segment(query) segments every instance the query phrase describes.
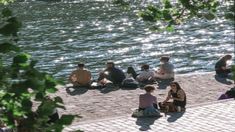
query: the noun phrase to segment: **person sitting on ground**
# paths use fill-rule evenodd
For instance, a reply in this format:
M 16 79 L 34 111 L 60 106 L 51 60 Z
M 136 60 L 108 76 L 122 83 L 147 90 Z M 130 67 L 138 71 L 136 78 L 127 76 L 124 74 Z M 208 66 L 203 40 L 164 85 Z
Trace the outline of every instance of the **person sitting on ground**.
M 174 65 L 169 62 L 170 57 L 166 56 L 162 56 L 160 59 L 160 66 L 156 72 L 155 77 L 161 79 L 173 79 L 174 77 Z
M 127 72 L 127 77 L 133 77 L 135 80 L 137 76 L 137 74 L 133 67 L 129 66 L 131 67 L 128 67 Z
M 124 72 L 120 69 L 116 67 L 115 66 L 114 62 L 110 61 L 108 63 L 107 61 L 106 67 L 107 65 L 106 69 L 99 75 L 103 75 L 103 77 L 99 77 L 100 81 L 101 80 L 104 78 L 107 78 L 105 79 L 109 80 L 114 84 L 121 84 L 124 79 L 126 78 Z
M 219 59 L 217 63 L 216 61 L 215 68 L 216 74 L 221 77 L 228 77 L 229 73 L 231 73 L 231 68 L 228 68 L 227 65 L 227 61 L 232 59 L 232 56 L 230 55 L 226 55 L 224 56 L 220 59 Z
M 172 82 L 170 85 L 171 89 L 169 90 L 167 98 L 166 98 L 164 102 L 159 104 L 160 108 L 166 104 L 168 105 L 167 112 L 178 112 L 185 111 L 186 101 L 186 95 L 184 91 L 180 86 L 178 83 L 179 82 Z M 166 102 L 171 99 L 172 99 L 173 99 L 173 102 Z
M 135 79 L 137 75 L 133 67 L 128 67 L 126 75 L 126 78 L 123 80 L 122 85 L 123 88 L 138 88 L 139 86 L 139 84 Z
M 234 98 L 235 98 L 235 87 L 233 88 L 232 88 L 229 90 L 228 90 L 217 99 L 219 100 L 227 99 Z
M 86 66 L 82 63 L 79 63 L 78 65 L 78 69 L 72 72 L 69 78 L 69 80 L 73 85 L 74 86 L 76 87 L 81 86 L 89 87 L 91 82 L 91 72 L 83 67 L 85 67 Z
M 154 82 L 155 72 L 153 70 L 149 70 L 149 65 L 145 64 L 143 65 L 142 65 L 140 74 L 136 77 L 136 79 L 138 82 L 145 83 L 150 83 Z
M 161 116 L 160 113 L 157 108 L 157 99 L 155 95 L 154 97 L 151 93 L 155 90 L 155 87 L 152 85 L 146 85 L 144 88 L 146 92 L 145 94 L 141 94 L 139 97 L 139 108 L 138 110 L 134 112 L 132 116 L 136 117 L 141 116 L 156 116 L 160 117 Z

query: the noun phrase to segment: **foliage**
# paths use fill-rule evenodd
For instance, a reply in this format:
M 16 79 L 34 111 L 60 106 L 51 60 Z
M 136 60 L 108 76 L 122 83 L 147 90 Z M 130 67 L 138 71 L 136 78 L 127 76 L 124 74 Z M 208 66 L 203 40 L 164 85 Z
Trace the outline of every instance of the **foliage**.
M 2 10 L 0 17 L 0 34 L 9 38 L 0 43 L 0 106 L 1 111 L 0 116 L 1 121 L 9 127 L 15 128 L 20 132 L 42 132 L 53 131 L 60 132 L 64 127 L 64 125 L 68 125 L 72 122 L 75 117 L 74 115 L 62 115 L 61 118 L 54 123 L 48 123 L 49 117 L 53 112 L 56 108 L 60 108 L 65 109 L 62 98 L 58 96 L 50 99 L 48 95 L 56 92 L 57 90 L 56 86 L 58 82 L 51 76 L 46 73 L 38 71 L 35 67 L 36 63 L 29 54 L 22 52 L 18 46 L 15 38 L 17 38 L 17 33 L 22 25 L 20 21 L 16 18 L 8 8 Z M 12 57 L 12 61 L 9 61 L 8 57 Z
M 235 84 L 235 65 L 232 65 L 232 69 L 231 67 L 232 71 L 232 78 L 234 81 Z
M 141 7 L 140 5 L 138 16 L 142 18 L 145 22 L 149 22 L 152 23 L 151 29 L 158 30 L 164 30 L 173 31 L 174 29 L 174 25 L 182 24 L 185 20 L 188 20 L 193 18 L 197 18 L 209 20 L 212 20 L 218 17 L 217 16 L 216 14 L 218 10 L 218 6 L 219 7 L 223 5 L 220 0 L 158 0 L 160 1 L 156 3 L 148 4 L 147 6 Z M 228 0 L 224 2 L 230 3 L 229 6 L 225 7 L 225 18 L 229 19 L 234 20 L 234 13 L 235 9 L 233 0 Z M 131 5 L 131 0 L 127 1 L 121 0 L 115 0 L 115 3 L 119 5 Z
M 0 4 L 6 4 L 14 1 L 15 0 L 0 0 Z

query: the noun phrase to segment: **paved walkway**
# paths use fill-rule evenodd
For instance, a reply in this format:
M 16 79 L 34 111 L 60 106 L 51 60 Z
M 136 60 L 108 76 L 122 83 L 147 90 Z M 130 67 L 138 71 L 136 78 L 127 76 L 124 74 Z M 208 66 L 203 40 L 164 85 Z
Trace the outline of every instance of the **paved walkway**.
M 103 119 L 101 120 L 85 121 L 73 126 L 69 127 L 64 130 L 66 132 L 74 132 L 79 129 L 86 132 L 136 132 L 140 131 L 157 132 L 235 132 L 235 100 L 225 100 L 216 103 L 201 105 L 195 107 L 187 108 L 186 112 L 182 113 L 169 114 L 160 118 L 133 118 L 129 115 L 110 118 Z
M 133 89 L 115 88 L 93 89 L 81 89 L 65 88 L 62 86 L 56 94 L 62 97 L 65 104 L 66 110 L 64 111 L 62 110 L 58 111 L 62 114 L 76 114 L 82 116 L 82 118 L 78 118 L 73 122 L 76 123 L 82 121 L 86 121 L 90 120 L 101 119 L 109 117 L 113 117 L 113 115 L 117 116 L 130 115 L 133 108 L 137 108 L 138 104 L 139 94 L 146 92 L 141 88 Z M 235 86 L 231 82 L 227 80 L 223 80 L 216 78 L 213 73 L 206 73 L 204 74 L 176 75 L 176 81 L 180 83 L 181 86 L 185 91 L 187 95 L 187 106 L 192 105 L 203 103 L 207 102 L 216 101 L 222 93 Z M 157 96 L 159 102 L 165 100 L 166 96 L 169 89 L 169 82 L 160 82 L 158 86 L 159 88 L 154 91 L 153 95 Z

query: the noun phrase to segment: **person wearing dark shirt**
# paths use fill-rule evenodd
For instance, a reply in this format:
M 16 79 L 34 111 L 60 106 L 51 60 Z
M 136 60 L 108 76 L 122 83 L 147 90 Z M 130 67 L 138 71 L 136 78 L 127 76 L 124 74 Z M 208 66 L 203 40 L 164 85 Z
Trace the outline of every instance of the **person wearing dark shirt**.
M 114 84 L 121 84 L 124 79 L 126 78 L 124 72 L 120 69 L 116 67 L 115 66 L 114 62 L 107 62 L 106 66 L 107 66 L 105 70 L 102 72 L 106 75 L 105 78 L 106 78 L 112 82 Z
M 228 74 L 231 73 L 231 69 L 227 67 L 227 61 L 232 59 L 232 56 L 230 55 L 226 55 L 224 56 L 220 59 L 219 60 L 215 65 L 215 68 L 216 74 L 220 76 L 221 77 L 228 77 Z

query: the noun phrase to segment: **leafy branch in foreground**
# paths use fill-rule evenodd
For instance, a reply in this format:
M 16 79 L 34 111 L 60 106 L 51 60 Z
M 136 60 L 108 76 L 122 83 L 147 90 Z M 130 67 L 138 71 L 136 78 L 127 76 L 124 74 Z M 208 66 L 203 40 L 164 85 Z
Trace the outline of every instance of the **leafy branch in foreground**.
M 218 17 L 216 13 L 221 9 L 224 13 L 224 17 L 228 19 L 230 19 L 234 21 L 235 13 L 234 15 L 235 10 L 234 1 L 232 0 L 228 0 L 223 3 L 219 0 L 163 0 L 155 1 L 155 3 L 151 3 L 147 4 L 147 6 L 139 4 L 141 3 L 145 3 L 146 5 L 145 1 L 140 2 L 139 0 L 139 3 L 134 3 L 130 0 L 115 0 L 115 4 L 119 5 L 123 5 L 127 6 L 132 4 L 137 5 L 137 7 L 139 11 L 138 16 L 142 18 L 145 22 L 150 22 L 152 26 L 151 25 L 151 29 L 156 30 L 164 30 L 173 31 L 174 29 L 174 25 L 178 25 L 183 23 L 184 22 L 193 18 L 197 18 L 209 20 L 212 20 Z
M 54 122 L 49 123 L 49 118 L 57 108 L 65 109 L 62 98 L 58 96 L 49 98 L 49 95 L 55 93 L 57 90 L 56 86 L 57 82 L 52 76 L 44 72 L 40 72 L 35 68 L 36 62 L 30 55 L 21 51 L 17 44 L 17 33 L 22 25 L 20 21 L 13 15 L 10 9 L 6 8 L 1 11 L 0 17 L 0 31 L 1 37 L 5 37 L 7 39 L 2 39 L 0 43 L 0 107 L 0 126 L 5 125 L 14 129 L 19 132 L 45 132 L 54 131 L 58 132 L 62 131 L 65 125 L 70 125 L 75 117 L 74 115 L 62 115 L 61 118 Z M 12 61 L 9 61 L 9 58 L 12 58 Z

